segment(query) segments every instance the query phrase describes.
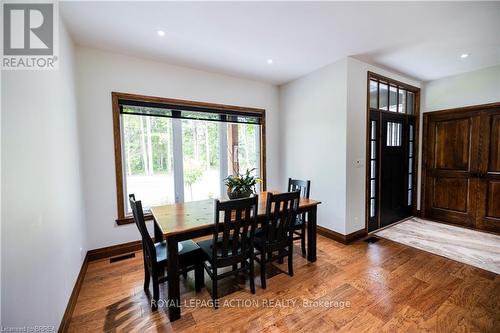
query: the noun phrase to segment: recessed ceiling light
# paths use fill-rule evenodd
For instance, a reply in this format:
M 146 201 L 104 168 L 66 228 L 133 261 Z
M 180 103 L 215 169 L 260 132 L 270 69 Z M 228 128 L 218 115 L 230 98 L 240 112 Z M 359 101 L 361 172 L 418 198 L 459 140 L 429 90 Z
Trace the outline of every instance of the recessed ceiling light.
M 165 36 L 165 32 L 162 30 L 157 30 L 157 35 L 161 37 Z
M 272 64 L 273 62 L 273 60 L 272 59 L 268 59 L 267 62 L 268 64 Z
M 461 57 L 459 58 L 464 59 L 470 56 L 469 55 L 468 53 L 464 53 L 459 56 Z

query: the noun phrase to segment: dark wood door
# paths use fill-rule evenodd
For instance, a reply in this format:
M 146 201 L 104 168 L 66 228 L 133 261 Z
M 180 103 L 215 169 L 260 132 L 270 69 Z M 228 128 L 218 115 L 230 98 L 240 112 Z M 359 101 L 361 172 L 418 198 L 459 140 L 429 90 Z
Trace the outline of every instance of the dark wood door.
M 500 105 L 495 104 L 427 114 L 424 119 L 426 130 L 424 153 L 424 193 L 423 208 L 424 216 L 433 219 L 479 229 L 496 232 L 500 232 Z
M 469 113 L 452 114 L 431 117 L 428 122 L 427 141 L 426 172 L 425 187 L 426 191 L 425 198 L 425 216 L 430 218 L 472 227 L 475 221 L 475 194 L 478 180 L 474 177 L 477 171 L 478 136 L 479 120 L 477 115 Z
M 480 114 L 481 123 L 480 138 L 480 142 L 479 175 L 477 191 L 477 207 L 476 226 L 480 229 L 496 232 L 500 232 L 500 108 L 495 110 L 483 111 Z
M 407 152 L 408 132 L 408 126 L 407 119 L 404 115 L 384 113 L 382 115 L 381 158 L 383 165 L 381 169 L 380 196 L 380 227 L 384 227 L 412 215 L 411 206 L 411 202 L 408 206 L 408 176 L 408 156 Z

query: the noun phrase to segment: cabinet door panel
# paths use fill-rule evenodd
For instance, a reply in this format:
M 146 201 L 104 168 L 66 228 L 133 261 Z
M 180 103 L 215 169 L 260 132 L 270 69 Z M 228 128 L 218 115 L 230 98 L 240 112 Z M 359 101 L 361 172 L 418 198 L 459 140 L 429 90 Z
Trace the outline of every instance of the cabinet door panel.
M 457 178 L 439 177 L 435 177 L 433 187 L 433 208 L 445 209 L 457 212 L 467 212 L 467 202 L 469 190 L 469 178 Z
M 476 224 L 477 228 L 489 231 L 500 232 L 500 109 L 494 109 L 481 112 L 481 130 L 480 163 L 481 167 L 477 198 L 477 209 Z
M 500 232 L 500 179 L 496 180 L 481 180 L 478 189 L 478 214 L 476 224 L 479 229 L 496 232 Z
M 479 139 L 473 136 L 479 127 L 480 121 L 478 116 L 467 114 L 450 114 L 444 116 L 430 117 L 428 122 L 425 191 L 424 215 L 437 220 L 472 227 L 475 222 L 475 212 L 476 206 L 475 194 L 477 182 L 471 175 L 473 168 L 477 167 L 473 157 L 477 150 L 474 146 L 478 143 Z
M 485 116 L 488 120 L 487 122 L 489 126 L 489 140 L 484 142 L 488 142 L 488 147 L 485 148 L 489 150 L 485 155 L 487 154 L 489 160 L 487 172 L 490 173 L 500 173 L 500 115 L 496 114 L 498 115 Z
M 467 171 L 469 167 L 470 135 L 471 126 L 469 117 L 464 119 L 435 122 L 435 140 L 434 165 L 436 169 L 457 170 Z

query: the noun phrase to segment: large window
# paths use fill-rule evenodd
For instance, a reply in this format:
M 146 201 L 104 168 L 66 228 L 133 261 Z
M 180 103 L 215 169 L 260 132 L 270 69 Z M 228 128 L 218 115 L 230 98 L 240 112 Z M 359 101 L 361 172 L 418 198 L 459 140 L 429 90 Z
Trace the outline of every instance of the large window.
M 172 203 L 225 197 L 224 178 L 231 174 L 242 173 L 252 168 L 255 174 L 264 180 L 261 190 L 265 190 L 265 167 L 264 163 L 265 141 L 264 131 L 265 117 L 265 110 L 150 97 L 117 93 L 113 93 L 113 104 L 118 215 L 118 224 L 131 222 L 131 213 L 127 198 L 132 192 L 141 200 L 146 211 L 153 206 Z

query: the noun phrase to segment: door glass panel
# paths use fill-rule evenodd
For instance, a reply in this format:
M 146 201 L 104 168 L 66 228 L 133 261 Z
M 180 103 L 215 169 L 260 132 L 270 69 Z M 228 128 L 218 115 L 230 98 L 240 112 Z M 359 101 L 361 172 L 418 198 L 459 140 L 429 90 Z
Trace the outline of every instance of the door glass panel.
M 401 123 L 393 122 L 387 122 L 386 146 L 401 146 L 402 129 L 402 125 Z
M 406 113 L 406 91 L 402 89 L 399 89 L 398 94 L 398 112 L 401 113 Z
M 376 163 L 375 160 L 372 160 L 371 163 L 371 172 L 370 176 L 371 178 L 375 178 L 376 167 Z
M 396 112 L 397 112 L 397 102 L 398 104 L 397 88 L 394 86 L 390 86 L 390 90 L 389 105 L 389 111 Z
M 380 82 L 379 85 L 379 109 L 384 110 L 388 110 L 388 88 L 387 84 Z
M 372 141 L 371 144 L 371 159 L 375 159 L 376 157 L 376 146 L 375 141 Z
M 415 94 L 411 92 L 408 91 L 407 98 L 407 114 L 414 114 L 414 99 Z
M 409 166 L 408 170 L 409 168 L 408 172 L 411 173 L 413 168 L 413 158 L 409 158 Z
M 409 190 L 408 191 L 407 205 L 410 206 L 412 205 L 412 191 L 411 189 Z
M 131 213 L 128 198 L 128 194 L 134 194 L 141 200 L 144 209 L 154 206 L 167 204 L 175 202 L 174 188 L 173 161 L 172 120 L 168 118 L 123 114 L 122 119 L 124 156 L 123 161 L 125 173 L 126 199 L 127 214 Z
M 374 217 L 375 215 L 375 199 L 370 199 L 370 217 Z
M 409 145 L 409 150 L 408 154 L 410 158 L 411 157 L 413 156 L 413 142 L 410 142 Z
M 195 120 L 182 120 L 182 137 L 184 188 L 184 202 L 214 198 L 220 197 L 220 186 L 219 139 L 219 127 L 221 123 Z
M 371 80 L 370 83 L 370 108 L 378 109 L 378 85 L 376 81 Z
M 374 140 L 376 139 L 376 121 L 371 121 L 371 139 Z

